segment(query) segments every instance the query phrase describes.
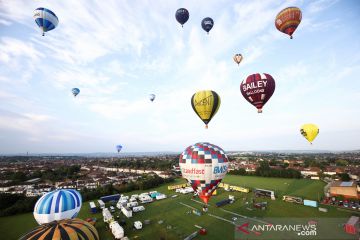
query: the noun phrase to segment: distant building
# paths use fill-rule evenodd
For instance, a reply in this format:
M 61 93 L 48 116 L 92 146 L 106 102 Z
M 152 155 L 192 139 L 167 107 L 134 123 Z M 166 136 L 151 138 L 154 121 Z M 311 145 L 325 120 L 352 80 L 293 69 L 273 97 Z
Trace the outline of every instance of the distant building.
M 330 189 L 329 189 L 331 197 L 332 196 L 341 196 L 345 198 L 358 199 L 360 199 L 360 195 L 358 191 L 358 188 L 356 182 L 351 181 L 349 182 L 335 181 L 330 185 Z
M 36 178 L 28 180 L 27 179 L 26 183 L 37 183 L 41 181 L 41 178 Z
M 320 168 L 316 167 L 311 167 L 306 169 L 305 169 L 301 171 L 301 174 L 306 177 L 313 176 L 318 176 L 319 172 L 321 171 Z

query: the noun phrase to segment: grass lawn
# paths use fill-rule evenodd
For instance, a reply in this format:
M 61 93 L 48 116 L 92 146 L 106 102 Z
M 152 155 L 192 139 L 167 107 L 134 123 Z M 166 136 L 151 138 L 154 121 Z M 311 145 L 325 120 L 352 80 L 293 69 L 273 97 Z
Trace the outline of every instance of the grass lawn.
M 144 204 L 146 210 L 138 213 L 133 213 L 133 217 L 128 219 L 117 209 L 113 216 L 119 215 L 121 220 L 126 218 L 125 235 L 132 239 L 182 239 L 198 229 L 193 225 L 199 225 L 206 228 L 209 233 L 205 236 L 200 236 L 196 239 L 234 239 L 234 225 L 226 221 L 220 220 L 207 214 L 200 216 L 189 214 L 189 208 L 180 204 L 180 202 L 201 210 L 203 205 L 197 202 L 191 201 L 191 195 L 186 195 L 178 194 L 177 198 L 169 198 Z M 256 201 L 268 201 L 268 209 L 263 211 L 252 209 L 251 205 L 247 204 L 254 197 L 252 193 L 229 192 L 219 189 L 218 195 L 212 197 L 209 203 L 210 205 L 208 213 L 230 220 L 235 216 L 226 210 L 250 217 L 262 218 L 267 217 L 301 217 L 305 218 L 314 217 L 334 217 L 338 218 L 351 216 L 352 212 L 338 211 L 336 208 L 328 207 L 329 211 L 328 213 L 319 212 L 317 208 L 308 207 L 291 203 L 282 202 L 280 198 L 273 201 L 269 199 L 257 199 Z M 234 176 L 228 175 L 224 180 L 225 183 L 241 186 L 262 188 L 275 190 L 277 196 L 284 194 L 299 196 L 309 199 L 317 200 L 318 194 L 322 195 L 324 183 L 315 180 L 295 179 L 284 179 L 253 177 Z M 13 216 L 0 218 L 0 238 L 9 240 L 17 238 L 37 225 L 31 213 Z M 85 219 L 89 217 L 96 217 L 98 220 L 96 227 L 101 238 L 105 240 L 113 238 L 102 219 L 101 213 L 91 214 L 88 202 L 84 202 L 79 217 Z M 229 194 L 234 195 L 236 199 L 235 203 L 227 205 L 221 208 L 214 207 L 217 201 L 227 198 Z M 143 221 L 147 219 L 151 220 L 149 225 L 143 225 L 143 230 L 134 230 L 132 226 L 135 220 Z M 176 194 L 174 191 L 167 191 L 167 184 L 160 187 L 152 189 L 166 194 L 169 196 Z M 182 179 L 178 179 L 170 185 L 186 182 Z M 129 195 L 145 191 L 134 191 L 125 195 Z M 162 220 L 162 224 L 157 223 Z

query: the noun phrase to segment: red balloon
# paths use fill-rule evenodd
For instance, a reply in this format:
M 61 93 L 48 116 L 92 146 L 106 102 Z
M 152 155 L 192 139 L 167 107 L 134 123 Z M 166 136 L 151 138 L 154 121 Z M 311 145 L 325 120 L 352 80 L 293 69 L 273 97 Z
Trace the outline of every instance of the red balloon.
M 273 78 L 270 74 L 262 73 L 264 74 L 257 73 L 255 74 L 249 75 L 240 85 L 240 90 L 243 96 L 246 100 L 257 108 L 259 113 L 263 112 L 262 111 L 262 108 L 269 99 L 270 99 L 274 92 L 275 88 L 275 82 Z

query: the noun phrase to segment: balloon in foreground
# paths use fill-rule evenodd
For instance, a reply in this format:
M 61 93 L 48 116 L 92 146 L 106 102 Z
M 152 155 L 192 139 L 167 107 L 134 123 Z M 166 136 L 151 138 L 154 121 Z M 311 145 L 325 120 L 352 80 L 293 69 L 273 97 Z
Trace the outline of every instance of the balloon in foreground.
M 116 148 L 118 153 L 121 151 L 122 147 L 122 145 L 117 145 Z
M 181 8 L 176 11 L 175 16 L 176 20 L 182 25 L 183 28 L 183 25 L 187 22 L 189 18 L 189 14 L 188 10 L 184 8 Z
M 246 100 L 257 108 L 259 113 L 261 113 L 263 107 L 273 94 L 275 89 L 275 82 L 271 75 L 266 73 L 260 74 L 261 73 L 257 73 L 255 74 L 249 75 L 240 85 L 240 90 L 243 96 Z
M 55 14 L 55 13 L 48 9 L 44 8 L 37 8 L 34 12 L 34 18 L 36 23 L 41 30 L 44 37 L 45 33 L 51 30 L 52 30 L 57 27 L 58 23 L 58 18 Z
M 73 219 L 67 219 L 59 221 L 55 221 L 38 226 L 26 234 L 22 236 L 19 240 L 43 240 L 47 239 L 56 240 L 65 240 L 63 239 L 72 240 L 98 240 L 100 239 L 97 231 L 95 227 L 89 223 L 80 219 L 77 218 Z
M 235 54 L 233 58 L 234 61 L 239 65 L 241 62 L 243 58 L 242 54 Z
M 72 88 L 72 93 L 74 96 L 75 97 L 80 93 L 80 89 L 78 88 Z
M 302 13 L 300 9 L 296 7 L 288 7 L 279 12 L 276 17 L 275 21 L 275 25 L 278 30 L 290 36 L 290 39 L 294 38 L 292 36 L 295 31 L 300 23 L 302 18 Z
M 151 102 L 152 100 L 152 103 L 155 99 L 156 95 L 154 94 L 149 94 L 149 98 Z
M 82 198 L 79 192 L 75 190 L 71 189 L 56 190 L 48 193 L 44 195 L 36 202 L 33 213 L 34 217 L 38 224 L 42 224 L 51 222 L 55 220 L 59 220 L 66 219 L 75 218 L 78 214 L 82 205 Z
M 202 200 L 207 204 L 213 192 L 217 187 L 226 174 L 228 169 L 228 159 L 223 149 L 215 145 L 208 143 L 197 143 L 193 145 L 186 148 L 184 152 L 180 155 L 179 164 L 183 178 L 187 179 L 189 183 Z
M 201 25 L 204 31 L 205 30 L 208 34 L 209 32 L 213 27 L 214 23 L 214 22 L 212 18 L 208 17 L 207 17 L 203 19 L 201 23 Z
M 220 106 L 221 102 L 221 100 L 219 96 L 215 91 L 209 90 L 204 90 L 202 91 L 197 92 L 192 96 L 191 101 L 192 108 L 199 117 L 206 125 L 206 128 L 208 128 L 208 124 L 217 112 Z
M 309 123 L 310 124 L 305 124 L 301 126 L 300 133 L 312 144 L 313 141 L 317 136 L 319 132 L 319 129 L 317 125 Z

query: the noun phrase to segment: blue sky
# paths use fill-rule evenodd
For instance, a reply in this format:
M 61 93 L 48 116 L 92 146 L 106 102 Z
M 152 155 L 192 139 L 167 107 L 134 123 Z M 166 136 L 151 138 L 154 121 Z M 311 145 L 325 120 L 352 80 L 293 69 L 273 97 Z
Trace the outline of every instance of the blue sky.
M 220 146 L 225 150 L 270 150 L 274 149 L 315 150 L 348 150 L 360 148 L 360 109 L 357 104 L 360 100 L 360 3 L 356 0 L 342 1 L 330 0 L 308 1 L 249 0 L 237 1 L 139 1 L 73 1 L 67 0 L 27 1 L 0 1 L 0 153 L 45 153 L 113 152 L 116 144 L 122 143 L 124 152 L 143 151 L 181 151 L 197 141 L 207 141 Z M 260 113 L 242 97 L 239 87 L 241 81 L 249 75 L 256 72 L 272 74 L 276 82 L 276 92 Z M 193 93 L 204 89 L 212 89 L 220 95 L 223 104 L 205 131 L 203 123 L 192 110 L 190 100 Z M 277 30 L 274 25 L 274 19 L 279 10 L 289 6 L 296 6 L 302 9 L 303 19 L 292 40 Z M 55 12 L 59 19 L 59 26 L 43 38 L 32 17 L 33 11 L 38 7 L 46 7 Z M 317 124 L 320 128 L 320 133 L 312 146 L 299 134 L 301 124 L 309 122 Z M 191 17 L 183 28 L 175 21 L 174 13 L 180 7 L 188 8 Z M 201 20 L 208 16 L 214 19 L 214 27 L 208 36 L 201 28 Z M 243 53 L 244 59 L 238 68 L 231 58 L 235 53 Z M 82 93 L 76 98 L 72 97 L 71 90 L 74 86 L 80 88 Z M 155 93 L 157 97 L 152 104 L 148 99 L 149 93 Z

